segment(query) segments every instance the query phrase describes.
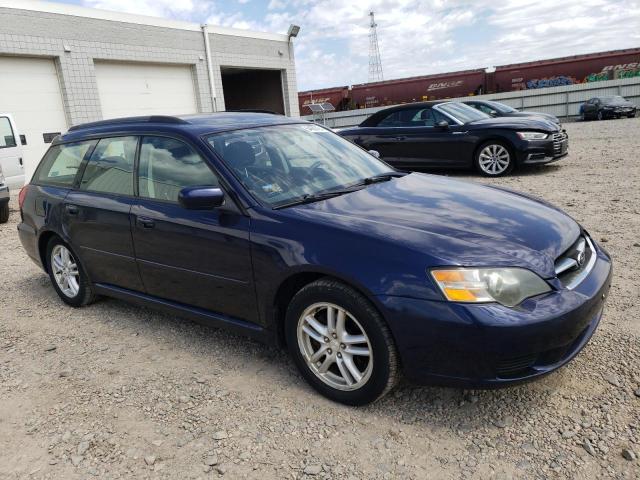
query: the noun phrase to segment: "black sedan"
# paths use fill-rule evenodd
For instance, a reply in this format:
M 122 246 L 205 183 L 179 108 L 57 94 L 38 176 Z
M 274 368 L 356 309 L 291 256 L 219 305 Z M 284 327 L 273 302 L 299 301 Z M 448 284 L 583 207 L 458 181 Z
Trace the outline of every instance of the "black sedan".
M 517 117 L 528 118 L 535 117 L 542 118 L 560 125 L 560 121 L 557 116 L 546 113 L 531 111 L 520 111 L 510 106 L 500 102 L 495 101 L 477 100 L 472 100 L 462 102 L 493 117 Z
M 596 119 L 601 120 L 613 118 L 618 118 L 625 116 L 631 118 L 635 117 L 637 108 L 636 105 L 621 96 L 608 96 L 604 97 L 593 97 L 580 106 L 580 116 L 582 120 L 589 120 Z
M 557 124 L 540 118 L 493 118 L 473 108 L 459 102 L 437 101 L 396 106 L 376 112 L 357 127 L 341 130 L 338 133 L 364 148 L 378 152 L 385 161 L 400 168 L 409 169 L 429 167 L 448 168 L 468 168 L 473 166 L 482 174 L 488 176 L 501 176 L 518 166 L 552 162 L 566 155 L 568 147 L 568 137 Z

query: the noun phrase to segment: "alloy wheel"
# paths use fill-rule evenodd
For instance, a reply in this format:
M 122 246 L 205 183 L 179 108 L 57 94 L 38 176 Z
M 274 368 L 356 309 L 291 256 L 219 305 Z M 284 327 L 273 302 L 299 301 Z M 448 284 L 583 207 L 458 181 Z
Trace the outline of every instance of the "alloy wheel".
M 80 289 L 80 278 L 78 265 L 72 254 L 64 245 L 58 244 L 53 249 L 51 253 L 51 265 L 53 276 L 58 287 L 63 294 L 69 298 L 73 298 L 77 296 Z
M 504 146 L 497 144 L 491 144 L 483 148 L 479 155 L 478 163 L 483 172 L 489 175 L 498 175 L 505 172 L 509 167 L 511 161 L 509 152 Z
M 356 390 L 366 384 L 370 377 L 373 369 L 373 350 L 369 339 L 364 329 L 354 316 L 340 306 L 329 303 L 316 303 L 304 310 L 298 321 L 297 331 L 298 347 L 309 369 L 321 380 L 328 385 L 339 390 Z

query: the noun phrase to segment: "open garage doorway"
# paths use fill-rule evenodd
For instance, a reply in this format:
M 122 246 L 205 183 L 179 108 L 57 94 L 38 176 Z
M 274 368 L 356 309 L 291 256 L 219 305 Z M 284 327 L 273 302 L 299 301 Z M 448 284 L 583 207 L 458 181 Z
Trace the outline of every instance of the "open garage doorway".
M 224 101 L 226 110 L 264 110 L 285 115 L 283 95 L 281 70 L 253 69 L 243 68 L 221 67 Z

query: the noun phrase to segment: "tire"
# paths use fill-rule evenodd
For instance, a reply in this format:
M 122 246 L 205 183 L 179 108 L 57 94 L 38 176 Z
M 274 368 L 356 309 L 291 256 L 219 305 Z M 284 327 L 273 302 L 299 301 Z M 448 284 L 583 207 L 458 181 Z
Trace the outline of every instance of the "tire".
M 511 172 L 515 165 L 515 157 L 512 148 L 505 143 L 497 140 L 492 140 L 482 144 L 476 151 L 474 158 L 474 166 L 481 175 L 489 177 L 497 177 L 505 175 Z M 506 165 L 501 162 L 507 160 Z
M 291 356 L 303 376 L 314 389 L 331 400 L 353 406 L 361 406 L 377 400 L 392 390 L 399 380 L 399 362 L 396 347 L 387 324 L 376 309 L 367 299 L 347 285 L 331 279 L 320 279 L 302 288 L 292 299 L 287 309 L 285 321 L 285 334 Z M 333 311 L 333 322 L 330 327 L 329 311 Z M 315 327 L 307 321 L 310 316 L 314 321 Z M 318 354 L 316 361 L 312 361 L 312 354 Z M 370 355 L 364 355 L 362 351 L 368 351 Z
M 581 121 L 583 121 L 583 122 L 587 120 L 586 116 L 584 111 L 581 111 L 580 114 Z
M 53 237 L 48 243 L 46 251 L 46 266 L 51 282 L 59 297 L 67 304 L 73 307 L 80 307 L 90 304 L 95 298 L 91 283 L 77 256 L 68 244 L 58 237 Z M 53 266 L 53 257 L 65 258 L 63 254 L 64 250 L 68 251 L 70 263 L 66 264 L 65 268 L 70 272 L 74 271 L 78 273 L 72 276 L 76 278 L 75 286 L 72 281 L 66 282 L 69 288 L 65 290 L 63 281 L 60 281 L 56 278 L 65 277 L 64 271 L 60 273 L 60 266 Z M 76 266 L 75 270 L 71 267 L 72 263 Z
M 9 204 L 10 203 L 6 202 L 0 205 L 0 224 L 8 222 L 10 214 Z
M 632 115 L 628 115 L 628 118 L 635 118 L 635 114 L 630 114 Z
M 600 121 L 604 120 L 604 116 L 602 111 L 600 111 L 602 110 L 598 111 L 597 115 L 597 119 Z

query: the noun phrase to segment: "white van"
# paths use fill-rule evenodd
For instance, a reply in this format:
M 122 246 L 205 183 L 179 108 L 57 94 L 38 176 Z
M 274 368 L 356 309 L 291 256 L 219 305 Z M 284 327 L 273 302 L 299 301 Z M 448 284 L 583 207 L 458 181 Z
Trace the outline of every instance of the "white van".
M 23 186 L 25 182 L 25 178 L 23 160 L 23 151 L 21 139 L 13 119 L 10 114 L 4 114 L 0 113 L 0 163 L 5 179 L 6 185 L 13 188 Z

